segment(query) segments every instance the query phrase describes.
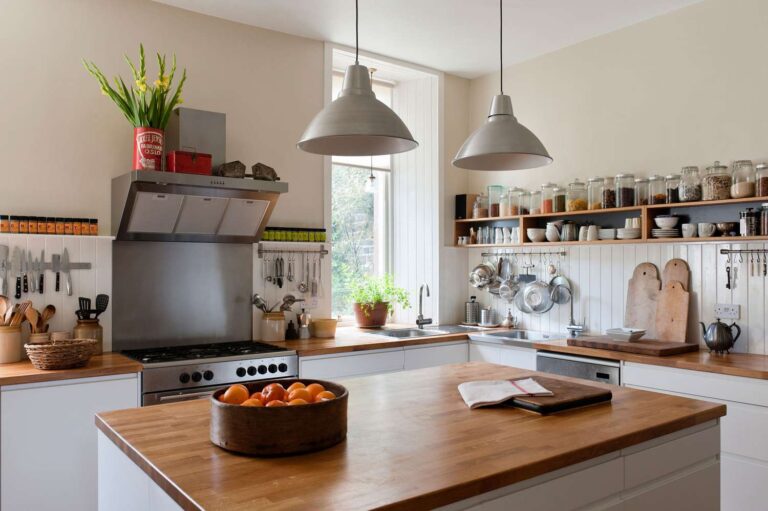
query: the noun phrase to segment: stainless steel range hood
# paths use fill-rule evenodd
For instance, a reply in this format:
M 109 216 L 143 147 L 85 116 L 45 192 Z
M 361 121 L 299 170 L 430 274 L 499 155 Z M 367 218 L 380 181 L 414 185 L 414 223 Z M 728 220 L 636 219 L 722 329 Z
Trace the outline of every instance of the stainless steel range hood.
M 280 195 L 288 191 L 288 183 L 153 171 L 134 171 L 112 179 L 112 233 L 118 240 L 244 243 L 254 243 L 259 241 Z

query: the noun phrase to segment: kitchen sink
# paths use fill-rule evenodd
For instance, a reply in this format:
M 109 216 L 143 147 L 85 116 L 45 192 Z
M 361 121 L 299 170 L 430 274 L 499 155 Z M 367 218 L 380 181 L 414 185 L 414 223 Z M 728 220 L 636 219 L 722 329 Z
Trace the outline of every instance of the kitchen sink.
M 522 346 L 530 345 L 531 343 L 563 340 L 567 339 L 565 335 L 548 333 L 528 330 L 505 330 L 507 331 L 479 332 L 469 333 L 470 340 L 475 341 Z
M 475 332 L 482 331 L 483 328 L 460 325 L 443 325 L 435 327 L 427 327 L 423 329 L 415 328 L 387 329 L 370 331 L 366 333 L 373 335 L 378 335 L 386 337 L 403 339 L 404 338 L 414 338 L 436 336 L 450 334 Z

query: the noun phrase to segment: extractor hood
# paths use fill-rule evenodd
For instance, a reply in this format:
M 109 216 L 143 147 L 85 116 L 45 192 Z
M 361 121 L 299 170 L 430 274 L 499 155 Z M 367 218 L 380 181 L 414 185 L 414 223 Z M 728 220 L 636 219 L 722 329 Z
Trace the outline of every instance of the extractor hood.
M 118 240 L 141 241 L 174 241 L 189 242 L 254 243 L 259 241 L 280 195 L 288 191 L 288 183 L 257 180 L 152 171 L 134 171 L 112 179 L 112 233 Z

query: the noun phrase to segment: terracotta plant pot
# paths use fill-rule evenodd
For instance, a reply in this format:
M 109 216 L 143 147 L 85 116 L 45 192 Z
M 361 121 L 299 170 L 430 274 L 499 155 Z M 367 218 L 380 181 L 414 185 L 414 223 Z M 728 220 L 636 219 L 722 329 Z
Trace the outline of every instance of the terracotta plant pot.
M 358 326 L 362 328 L 376 328 L 383 327 L 386 323 L 388 315 L 388 303 L 384 302 L 380 302 L 375 304 L 363 304 L 355 303 L 353 306 Z
M 162 159 L 164 143 L 164 134 L 163 130 L 147 127 L 135 127 L 134 134 L 133 170 L 147 170 L 162 171 Z

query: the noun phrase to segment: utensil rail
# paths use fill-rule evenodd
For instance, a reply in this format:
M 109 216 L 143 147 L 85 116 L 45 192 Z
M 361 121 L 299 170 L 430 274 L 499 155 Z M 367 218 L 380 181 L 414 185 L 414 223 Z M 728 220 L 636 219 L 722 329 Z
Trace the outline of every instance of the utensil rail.
M 319 255 L 321 259 L 330 252 L 322 244 L 315 249 L 307 248 L 279 248 L 271 249 L 263 248 L 260 243 L 257 250 L 258 258 L 262 258 L 264 254 L 274 253 L 275 254 L 298 254 L 302 253 Z

